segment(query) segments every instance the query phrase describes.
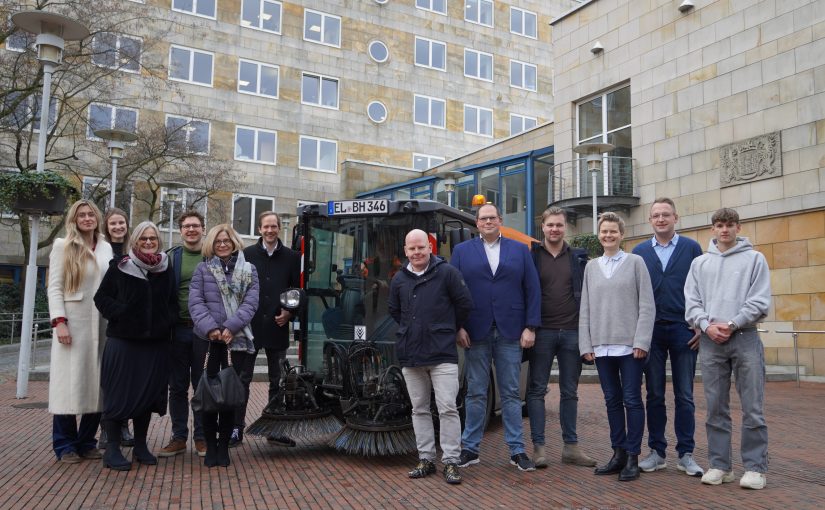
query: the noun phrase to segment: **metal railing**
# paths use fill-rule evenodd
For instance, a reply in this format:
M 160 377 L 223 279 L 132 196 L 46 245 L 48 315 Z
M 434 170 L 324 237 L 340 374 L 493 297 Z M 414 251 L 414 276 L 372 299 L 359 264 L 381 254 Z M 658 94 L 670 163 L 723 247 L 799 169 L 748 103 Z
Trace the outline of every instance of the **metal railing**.
M 549 170 L 550 176 L 548 180 L 548 202 L 552 203 L 573 198 L 592 197 L 592 177 L 583 158 L 578 158 L 573 160 L 556 164 Z M 597 178 L 597 196 L 617 196 L 630 197 L 638 195 L 634 184 L 634 165 L 632 157 L 606 156 L 603 160 L 603 168 Z
M 20 339 L 20 333 L 22 326 L 22 312 L 7 312 L 5 313 L 0 313 L 0 345 L 5 345 L 19 343 Z M 50 325 L 49 314 L 45 312 L 34 313 L 33 324 L 39 324 L 41 332 L 46 329 L 50 329 Z
M 800 382 L 799 357 L 798 346 L 798 338 L 799 334 L 825 334 L 825 331 L 819 330 L 775 330 L 774 333 L 787 334 L 791 334 L 793 339 L 793 345 L 795 357 L 795 362 L 796 376 L 797 386 L 799 387 L 801 383 Z

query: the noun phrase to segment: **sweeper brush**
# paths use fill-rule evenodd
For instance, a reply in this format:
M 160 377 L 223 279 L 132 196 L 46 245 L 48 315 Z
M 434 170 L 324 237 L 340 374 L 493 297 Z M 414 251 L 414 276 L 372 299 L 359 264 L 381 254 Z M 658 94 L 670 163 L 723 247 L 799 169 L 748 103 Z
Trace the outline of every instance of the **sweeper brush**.
M 349 454 L 366 456 L 403 455 L 417 451 L 415 436 L 412 426 L 410 422 L 393 425 L 385 423 L 368 423 L 355 420 L 348 420 L 345 427 L 330 441 L 330 445 L 337 450 Z
M 301 366 L 291 367 L 285 359 L 282 363 L 282 376 L 279 390 L 264 409 L 261 416 L 246 429 L 246 433 L 254 436 L 277 437 L 285 436 L 296 441 L 305 442 L 321 439 L 325 439 L 341 430 L 343 425 L 333 414 L 331 407 L 322 407 L 316 402 L 314 384 L 315 374 L 306 370 Z

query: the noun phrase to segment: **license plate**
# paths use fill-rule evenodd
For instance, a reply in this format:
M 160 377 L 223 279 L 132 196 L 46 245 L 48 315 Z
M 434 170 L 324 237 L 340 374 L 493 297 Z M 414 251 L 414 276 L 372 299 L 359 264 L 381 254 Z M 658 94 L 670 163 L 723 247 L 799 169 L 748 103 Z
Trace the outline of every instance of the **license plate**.
M 365 200 L 355 200 L 333 201 L 328 202 L 328 215 L 379 215 L 388 213 L 388 200 L 384 199 L 367 199 Z

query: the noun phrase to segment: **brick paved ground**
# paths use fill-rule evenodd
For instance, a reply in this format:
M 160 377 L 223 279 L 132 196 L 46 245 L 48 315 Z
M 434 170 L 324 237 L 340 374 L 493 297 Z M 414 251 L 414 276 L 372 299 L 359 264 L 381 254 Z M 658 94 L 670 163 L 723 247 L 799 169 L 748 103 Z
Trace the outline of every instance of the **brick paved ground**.
M 808 384 L 798 389 L 794 383 L 768 383 L 767 413 L 771 443 L 771 463 L 767 490 L 746 492 L 735 483 L 717 487 L 705 486 L 677 471 L 672 457 L 666 470 L 643 475 L 641 480 L 623 484 L 610 477 L 595 477 L 590 469 L 560 465 L 556 386 L 548 397 L 548 449 L 553 462 L 547 470 L 521 474 L 508 464 L 500 419 L 493 421 L 483 443 L 481 464 L 462 470 L 466 481 L 458 487 L 447 486 L 439 475 L 422 480 L 407 480 L 404 472 L 414 464 L 414 457 L 368 459 L 343 456 L 321 446 L 300 446 L 292 449 L 271 447 L 261 440 L 249 438 L 242 447 L 232 451 L 232 465 L 228 468 L 205 469 L 191 453 L 160 461 L 158 466 L 138 466 L 127 474 L 106 470 L 96 460 L 68 466 L 55 463 L 50 447 L 51 418 L 45 409 L 20 409 L 12 406 L 46 401 L 48 383 L 32 382 L 29 400 L 16 401 L 14 381 L 0 381 L 0 508 L 120 509 L 255 508 L 347 509 L 374 508 L 469 508 L 473 509 L 516 508 L 546 509 L 553 508 L 684 508 L 811 509 L 825 507 L 825 451 L 823 410 L 825 406 L 825 385 Z M 602 462 L 609 456 L 609 436 L 599 386 L 590 384 L 580 387 L 579 433 L 584 449 Z M 704 401 L 700 384 L 697 388 L 697 459 L 705 466 Z M 149 444 L 157 451 L 171 434 L 169 417 L 153 418 Z M 266 388 L 263 383 L 253 383 L 249 414 L 256 417 L 264 403 Z M 734 469 L 742 475 L 738 460 Z

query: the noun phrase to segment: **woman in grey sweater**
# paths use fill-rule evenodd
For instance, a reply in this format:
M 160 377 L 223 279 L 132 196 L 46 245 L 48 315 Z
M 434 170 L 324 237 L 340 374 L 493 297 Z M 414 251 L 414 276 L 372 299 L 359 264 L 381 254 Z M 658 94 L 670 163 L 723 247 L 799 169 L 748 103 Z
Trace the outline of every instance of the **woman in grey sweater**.
M 607 464 L 596 468 L 596 475 L 619 474 L 619 481 L 629 481 L 639 478 L 638 462 L 645 423 L 645 413 L 641 393 L 641 383 L 644 364 L 650 346 L 655 316 L 654 297 L 648 271 L 642 258 L 636 255 L 625 253 L 621 248 L 625 227 L 623 219 L 614 213 L 607 212 L 600 215 L 598 223 L 598 237 L 605 255 L 589 262 L 585 269 L 579 320 L 579 348 L 585 361 L 595 361 L 605 399 L 613 452 L 613 456 Z

